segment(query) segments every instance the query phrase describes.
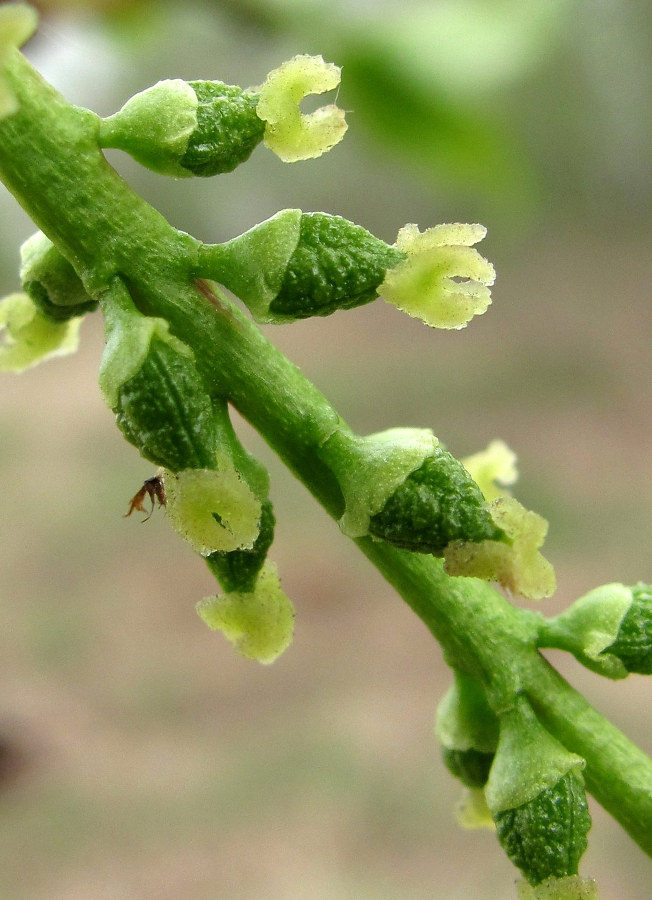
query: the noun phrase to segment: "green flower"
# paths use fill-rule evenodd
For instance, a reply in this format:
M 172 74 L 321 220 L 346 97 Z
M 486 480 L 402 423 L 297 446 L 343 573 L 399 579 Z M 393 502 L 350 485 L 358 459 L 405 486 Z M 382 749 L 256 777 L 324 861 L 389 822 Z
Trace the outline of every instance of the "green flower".
M 217 469 L 186 469 L 175 474 L 167 472 L 164 479 L 169 519 L 174 527 L 203 557 L 219 551 L 231 551 L 252 548 L 259 533 L 261 514 L 261 503 L 235 468 L 227 455 L 217 452 Z
M 259 97 L 256 113 L 265 123 L 264 144 L 286 163 L 318 157 L 339 143 L 347 129 L 344 112 L 335 105 L 324 106 L 309 114 L 302 114 L 299 104 L 308 94 L 319 94 L 335 89 L 340 81 L 340 69 L 335 65 L 325 63 L 321 56 L 297 55 L 268 74 L 265 83 L 258 89 Z
M 11 115 L 17 111 L 18 105 L 12 92 L 3 75 L 4 67 L 13 50 L 22 46 L 35 31 L 38 23 L 38 17 L 36 11 L 25 3 L 6 3 L 0 9 L 0 119 Z
M 452 541 L 444 550 L 445 570 L 449 575 L 475 577 L 487 580 L 495 580 L 510 591 L 532 600 L 536 600 L 551 596 L 556 588 L 554 569 L 538 550 L 543 543 L 548 529 L 548 522 L 537 514 L 526 509 L 512 497 L 500 496 L 487 507 L 494 524 L 507 536 L 508 541 L 485 540 L 476 543 L 462 540 Z
M 210 628 L 221 631 L 243 656 L 267 664 L 273 662 L 290 644 L 293 636 L 295 611 L 292 603 L 281 589 L 276 567 L 268 561 L 264 566 L 252 591 L 231 592 L 221 596 L 207 597 L 196 606 L 200 617 Z
M 518 473 L 516 465 L 516 455 L 502 440 L 493 440 L 486 449 L 461 459 L 463 465 L 480 488 L 486 501 L 490 502 L 508 493 L 507 486 L 514 484 L 518 478 Z
M 46 318 L 39 312 L 31 298 L 25 294 L 16 293 L 6 297 L 0 304 L 0 332 L 5 328 L 5 341 L 0 347 L 0 371 L 11 371 L 20 372 L 50 358 L 72 354 L 77 350 L 81 318 L 74 318 L 58 323 Z
M 399 231 L 395 247 L 407 254 L 406 259 L 387 271 L 384 282 L 379 287 L 379 293 L 384 299 L 409 315 L 421 319 L 430 326 L 445 329 L 460 329 L 467 325 L 473 316 L 483 314 L 491 303 L 489 286 L 495 282 L 495 271 L 493 266 L 471 247 L 485 236 L 486 230 L 483 225 L 443 224 L 420 232 L 417 225 L 409 224 Z

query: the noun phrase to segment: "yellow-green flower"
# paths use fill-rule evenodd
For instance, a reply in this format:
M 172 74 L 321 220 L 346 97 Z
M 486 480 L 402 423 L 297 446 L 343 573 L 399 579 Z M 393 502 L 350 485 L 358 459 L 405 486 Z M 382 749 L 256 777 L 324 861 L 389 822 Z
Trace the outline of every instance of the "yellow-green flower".
M 0 119 L 15 113 L 18 108 L 17 102 L 3 75 L 4 66 L 11 52 L 24 44 L 36 29 L 38 19 L 36 11 L 26 4 L 22 3 L 9 3 L 0 7 Z
M 174 474 L 166 472 L 165 481 L 168 514 L 173 526 L 193 547 L 196 551 L 205 556 L 217 551 L 229 552 L 234 550 L 252 547 L 258 534 L 261 514 L 261 504 L 224 454 L 218 457 L 219 469 L 187 469 Z
M 388 270 L 378 292 L 384 299 L 409 315 L 421 319 L 430 326 L 445 329 L 460 329 L 467 325 L 473 316 L 483 314 L 491 303 L 489 286 L 495 282 L 494 267 L 471 246 L 486 236 L 485 226 L 477 224 L 442 224 L 421 232 L 416 224 L 408 224 L 399 231 L 395 247 L 407 254 L 407 258 Z
M 490 502 L 501 496 L 508 494 L 507 486 L 514 484 L 518 480 L 517 461 L 516 454 L 501 440 L 497 439 L 490 442 L 486 449 L 461 459 L 463 465 L 480 488 L 486 501 Z
M 81 317 L 72 318 L 64 322 L 57 323 L 47 319 L 39 313 L 33 302 L 26 294 L 16 293 L 6 297 L 0 304 L 0 333 L 5 328 L 5 338 L 0 348 L 0 371 L 9 371 L 20 372 L 52 357 L 69 355 L 75 352 L 78 346 Z
M 266 562 L 252 592 L 234 592 L 206 598 L 196 606 L 200 618 L 212 629 L 221 631 L 243 656 L 267 664 L 273 662 L 291 643 L 293 634 L 295 613 L 293 604 L 281 589 L 276 567 L 272 562 Z
M 445 570 L 449 575 L 475 577 L 496 581 L 510 591 L 533 601 L 552 596 L 556 588 L 556 581 L 553 567 L 539 551 L 548 529 L 548 522 L 541 516 L 525 508 L 511 496 L 501 496 L 488 506 L 488 510 L 494 522 L 509 537 L 509 543 L 491 540 L 474 543 L 467 541 L 453 541 L 444 549 Z
M 266 122 L 264 144 L 285 162 L 293 162 L 317 157 L 328 151 L 342 139 L 347 129 L 344 112 L 333 104 L 321 107 L 310 114 L 302 114 L 299 104 L 308 94 L 320 94 L 336 88 L 340 81 L 340 69 L 335 65 L 326 63 L 321 56 L 298 55 L 270 73 L 259 91 L 259 100 L 256 110 L 258 116 Z

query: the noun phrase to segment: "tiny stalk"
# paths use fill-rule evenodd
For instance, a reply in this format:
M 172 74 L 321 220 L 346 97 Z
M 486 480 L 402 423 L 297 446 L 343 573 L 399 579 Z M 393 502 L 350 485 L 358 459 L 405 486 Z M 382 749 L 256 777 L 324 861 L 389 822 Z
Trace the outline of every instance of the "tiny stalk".
M 521 896 L 580 897 L 585 885 L 576 873 L 589 825 L 584 786 L 609 810 L 646 852 L 652 854 L 652 762 L 566 683 L 539 653 L 539 647 L 559 646 L 611 678 L 650 670 L 652 604 L 649 587 L 607 586 L 554 619 L 515 606 L 489 582 L 497 581 L 513 593 L 540 600 L 554 592 L 554 571 L 540 551 L 548 524 L 507 494 L 516 477 L 515 455 L 500 441 L 466 460 L 458 460 L 429 429 L 394 428 L 368 437 L 355 434 L 319 390 L 277 349 L 219 285 L 229 288 L 260 322 L 290 321 L 384 299 L 436 328 L 461 328 L 488 308 L 494 269 L 473 247 L 486 233 L 480 225 L 404 226 L 392 247 L 342 217 L 289 209 L 222 244 L 205 244 L 174 228 L 119 177 L 103 156 L 103 147 L 118 147 L 162 174 L 207 177 L 242 164 L 261 141 L 286 161 L 316 157 L 333 147 L 347 130 L 343 112 L 331 105 L 304 117 L 297 105 L 306 94 L 331 90 L 339 81 L 339 69 L 317 57 L 299 56 L 272 72 L 262 86 L 245 90 L 217 82 L 167 81 L 137 95 L 106 120 L 70 104 L 39 76 L 17 49 L 35 26 L 32 10 L 20 3 L 0 8 L 0 178 L 41 230 L 23 247 L 22 290 L 0 303 L 0 328 L 6 329 L 0 369 L 21 370 L 53 354 L 72 351 L 81 316 L 101 307 L 107 338 L 100 371 L 100 389 L 124 437 L 161 470 L 131 503 L 140 510 L 146 495 L 166 504 L 170 522 L 204 560 L 224 592 L 200 601 L 197 613 L 210 628 L 219 629 L 246 656 L 269 664 L 289 645 L 295 610 L 281 588 L 276 567 L 266 558 L 275 532 L 267 471 L 241 444 L 230 421 L 230 406 L 246 418 L 418 615 L 440 644 L 456 680 L 440 709 L 437 730 L 449 768 L 482 800 L 477 807 L 492 817 L 503 847 L 530 883 Z

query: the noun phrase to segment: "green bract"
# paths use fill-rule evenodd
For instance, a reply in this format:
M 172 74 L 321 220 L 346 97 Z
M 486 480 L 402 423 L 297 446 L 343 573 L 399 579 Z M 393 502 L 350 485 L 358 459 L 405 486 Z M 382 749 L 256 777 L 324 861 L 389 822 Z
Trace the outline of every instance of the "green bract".
M 201 260 L 202 272 L 227 287 L 244 302 L 259 322 L 282 323 L 317 315 L 328 315 L 336 310 L 355 307 L 375 299 L 387 268 L 402 260 L 406 255 L 343 218 L 322 213 L 303 213 L 299 210 L 285 210 L 245 233 L 223 244 L 203 248 Z
M 56 322 L 61 322 L 93 311 L 97 308 L 98 302 L 89 297 L 80 279 L 73 268 L 43 233 L 37 232 L 21 246 L 21 268 L 20 273 L 23 289 L 32 300 L 41 314 L 46 318 Z
M 437 710 L 435 732 L 441 746 L 445 764 L 451 773 L 468 787 L 485 787 L 498 742 L 498 720 L 488 705 L 485 694 L 477 684 L 468 678 L 456 673 L 454 683 L 442 699 Z
M 243 656 L 267 664 L 273 662 L 291 643 L 294 626 L 294 608 L 290 599 L 282 592 L 275 565 L 266 562 L 252 591 L 234 591 L 221 596 L 207 597 L 197 605 L 197 613 L 210 628 L 221 631 Z
M 30 297 L 20 292 L 5 297 L 0 303 L 0 333 L 5 329 L 4 342 L 0 347 L 0 371 L 9 371 L 20 372 L 50 358 L 68 355 L 77 351 L 79 330 L 82 318 L 74 318 L 58 323 L 44 317 L 39 311 Z
M 257 114 L 265 123 L 264 143 L 284 162 L 293 162 L 317 157 L 328 151 L 342 139 L 347 129 L 344 112 L 334 105 L 324 106 L 307 115 L 302 114 L 299 105 L 302 99 L 309 94 L 320 94 L 338 87 L 340 79 L 340 69 L 335 65 L 325 63 L 321 56 L 299 55 L 284 63 L 277 69 L 270 72 L 264 84 L 260 87 Z
M 530 883 L 537 884 L 549 878 L 576 874 L 579 861 L 586 847 L 586 836 L 591 825 L 581 771 L 585 764 L 583 759 L 570 752 L 552 737 L 538 721 L 525 698 L 519 696 L 513 709 L 500 716 L 500 733 L 498 745 L 485 792 L 487 802 L 495 821 L 499 840 L 510 858 L 521 870 Z
M 18 104 L 12 92 L 3 77 L 3 70 L 5 62 L 14 49 L 21 47 L 35 31 L 38 23 L 38 17 L 36 11 L 25 3 L 5 3 L 0 9 L 0 119 L 15 113 L 18 108 Z
M 108 338 L 100 368 L 100 385 L 106 402 L 116 415 L 116 422 L 127 439 L 150 461 L 174 472 L 190 468 L 215 468 L 217 425 L 212 404 L 189 347 L 172 335 L 166 320 L 142 315 L 136 310 L 126 290 L 118 284 L 102 302 L 107 322 Z
M 547 620 L 542 624 L 539 642 L 540 646 L 556 647 L 572 653 L 585 666 L 607 677 L 615 679 L 626 677 L 629 673 L 652 674 L 652 588 L 642 583 L 632 587 L 614 583 L 597 587 L 580 598 L 560 614 Z
M 289 261 L 278 293 L 269 305 L 269 311 L 274 320 L 297 319 L 315 315 L 327 315 L 338 309 L 347 309 L 361 305 L 376 298 L 387 269 L 404 259 L 404 254 L 375 237 L 363 228 L 341 217 L 318 213 L 302 214 L 299 241 Z
M 198 125 L 198 97 L 190 84 L 180 79 L 162 81 L 130 98 L 116 114 L 100 121 L 100 140 L 103 147 L 120 149 L 128 153 L 142 165 L 159 173 L 179 177 L 189 177 L 193 173 L 181 165 L 192 135 Z
M 378 291 L 384 299 L 410 315 L 421 319 L 430 326 L 446 329 L 461 329 L 476 315 L 483 314 L 491 303 L 489 287 L 496 280 L 493 266 L 471 247 L 485 236 L 486 230 L 482 225 L 448 224 L 438 225 L 421 233 L 416 225 L 410 223 L 399 231 L 396 247 L 408 256 L 405 260 L 389 270 Z
M 440 447 L 437 438 L 427 429 L 394 429 L 361 438 L 342 428 L 325 443 L 320 453 L 338 478 L 347 507 L 339 525 L 349 537 L 372 536 L 404 549 L 441 556 L 451 541 L 502 541 L 507 536 L 492 520 L 480 490 L 461 463 Z
M 133 97 L 114 115 L 101 121 L 100 138 L 103 147 L 114 147 L 126 151 L 144 166 L 162 174 L 178 177 L 203 176 L 207 177 L 231 171 L 248 158 L 263 136 L 264 126 L 256 114 L 257 96 L 240 88 L 217 81 L 186 81 L 176 79 L 162 81 Z
M 213 245 L 202 248 L 200 262 L 202 273 L 225 286 L 244 302 L 258 321 L 270 321 L 269 306 L 280 291 L 287 267 L 299 240 L 302 215 L 301 210 L 289 209 L 280 212 L 241 235 L 223 244 Z
M 351 537 L 361 537 L 369 533 L 370 517 L 381 511 L 394 492 L 410 474 L 421 466 L 426 458 L 435 451 L 439 443 L 437 439 L 429 429 L 397 428 L 363 437 L 356 436 L 346 429 L 340 428 L 328 439 L 320 451 L 320 455 L 336 475 L 346 503 L 346 509 L 339 524 L 343 532 Z

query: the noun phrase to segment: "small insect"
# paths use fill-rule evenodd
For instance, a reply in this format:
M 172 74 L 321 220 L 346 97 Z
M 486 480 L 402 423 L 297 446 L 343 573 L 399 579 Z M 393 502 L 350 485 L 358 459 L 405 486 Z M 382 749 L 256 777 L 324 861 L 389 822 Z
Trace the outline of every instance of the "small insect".
M 146 518 L 142 520 L 144 522 L 148 521 L 154 511 L 156 500 L 159 506 L 166 506 L 166 497 L 163 478 L 164 472 L 164 468 L 159 468 L 153 477 L 145 480 L 141 488 L 134 496 L 131 500 L 129 509 L 124 517 L 128 517 L 135 511 L 146 513 Z M 150 497 L 151 507 L 149 513 L 143 504 L 146 496 Z

